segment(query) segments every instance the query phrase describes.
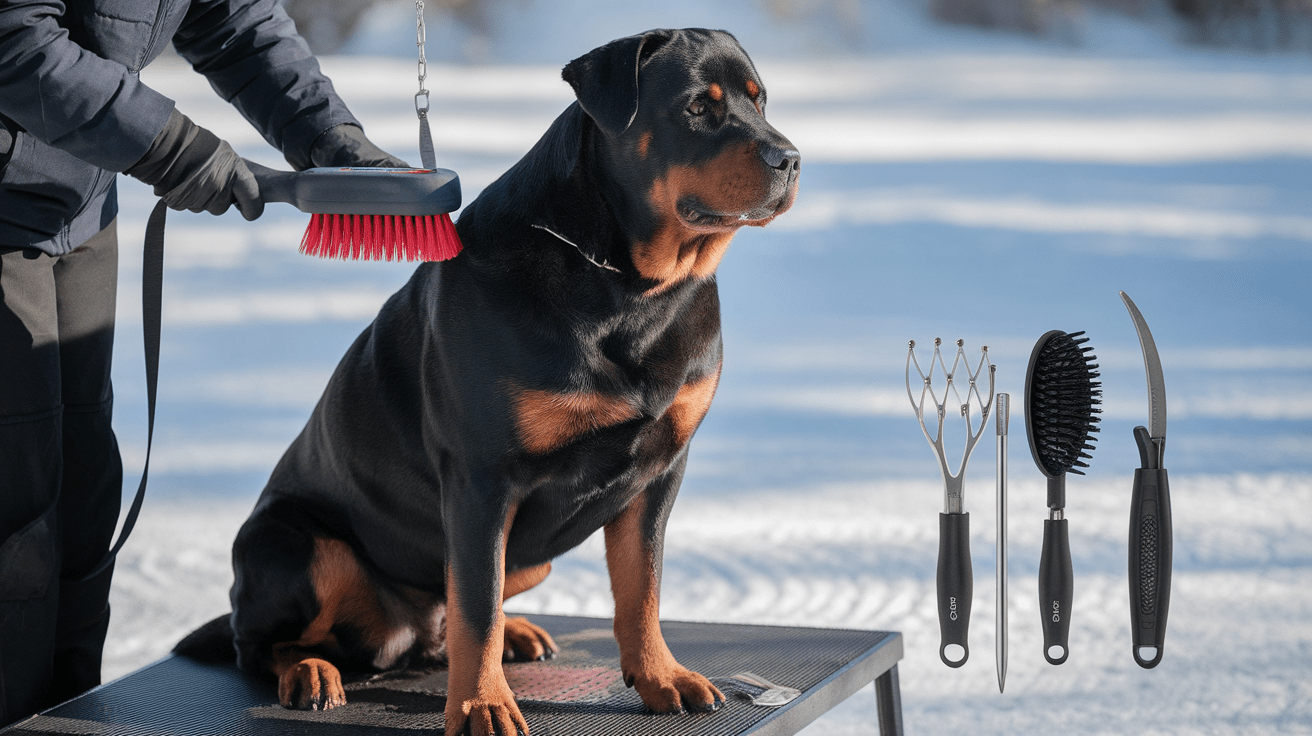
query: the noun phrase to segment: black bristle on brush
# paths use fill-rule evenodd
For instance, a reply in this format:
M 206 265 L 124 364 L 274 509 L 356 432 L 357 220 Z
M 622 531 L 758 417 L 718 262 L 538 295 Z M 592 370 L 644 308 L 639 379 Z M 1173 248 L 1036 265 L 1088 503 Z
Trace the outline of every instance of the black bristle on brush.
M 1025 417 L 1030 448 L 1036 464 L 1048 480 L 1048 504 L 1051 517 L 1045 521 L 1043 548 L 1040 562 L 1039 587 L 1045 659 L 1052 664 L 1062 664 L 1069 655 L 1068 641 L 1071 603 L 1073 598 L 1073 579 L 1067 525 L 1064 515 L 1066 473 L 1083 474 L 1078 468 L 1087 468 L 1100 420 L 1101 387 L 1096 359 L 1083 332 L 1067 333 L 1055 329 L 1043 335 L 1035 345 L 1027 372 L 1025 394 Z

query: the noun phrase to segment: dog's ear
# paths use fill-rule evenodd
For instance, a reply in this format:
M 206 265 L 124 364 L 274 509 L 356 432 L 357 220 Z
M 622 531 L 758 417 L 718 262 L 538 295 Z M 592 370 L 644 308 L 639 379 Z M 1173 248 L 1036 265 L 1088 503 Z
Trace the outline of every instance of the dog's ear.
M 615 40 L 571 61 L 562 71 L 562 77 L 574 90 L 581 107 L 608 136 L 617 136 L 626 130 L 636 115 L 638 103 L 638 73 L 642 61 L 670 39 L 674 32 L 670 30 L 653 30 L 642 34 Z

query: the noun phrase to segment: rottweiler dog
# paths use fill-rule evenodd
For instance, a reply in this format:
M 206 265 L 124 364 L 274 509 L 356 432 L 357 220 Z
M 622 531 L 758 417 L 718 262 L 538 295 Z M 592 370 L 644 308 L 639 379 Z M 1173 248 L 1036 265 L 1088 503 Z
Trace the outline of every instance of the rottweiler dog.
M 797 149 L 765 120 L 766 90 L 748 56 L 729 32 L 690 29 L 653 31 L 611 42 L 567 64 L 562 74 L 577 96 L 528 154 L 466 207 L 456 226 L 466 250 L 451 262 L 422 264 L 349 348 L 304 429 L 280 461 L 235 543 L 230 625 L 240 666 L 277 675 L 280 703 L 292 708 L 330 708 L 346 702 L 339 672 L 448 664 L 447 734 L 529 732 L 501 669 L 504 658 L 545 658 L 557 649 L 547 632 L 523 619 L 505 619 L 502 601 L 543 581 L 554 559 L 603 528 L 623 677 L 652 712 L 711 711 L 724 697 L 706 678 L 677 664 L 662 638 L 658 610 L 664 530 L 686 465 L 689 442 L 711 403 L 721 370 L 722 346 L 715 270 L 738 227 L 765 225 L 793 204 L 801 165 Z

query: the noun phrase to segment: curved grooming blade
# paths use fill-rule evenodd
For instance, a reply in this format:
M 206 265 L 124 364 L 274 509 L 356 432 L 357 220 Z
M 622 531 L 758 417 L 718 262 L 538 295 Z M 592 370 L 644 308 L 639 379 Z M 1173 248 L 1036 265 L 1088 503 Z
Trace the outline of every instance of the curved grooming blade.
M 1127 294 L 1122 291 L 1121 296 L 1134 323 L 1144 357 L 1149 399 L 1149 427 L 1139 426 L 1132 430 L 1140 452 L 1141 467 L 1135 471 L 1130 519 L 1128 565 L 1132 628 L 1133 656 L 1137 664 L 1146 669 L 1156 667 L 1162 660 L 1170 596 L 1173 546 L 1172 515 L 1167 471 L 1164 465 L 1164 452 L 1166 441 L 1166 395 L 1162 367 L 1152 335 L 1141 313 Z

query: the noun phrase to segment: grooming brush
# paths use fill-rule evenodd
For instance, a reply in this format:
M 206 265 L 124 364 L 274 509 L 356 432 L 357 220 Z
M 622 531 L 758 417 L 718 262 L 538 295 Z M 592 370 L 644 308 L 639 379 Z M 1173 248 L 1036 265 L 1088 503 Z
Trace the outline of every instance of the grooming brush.
M 249 161 L 245 163 L 256 177 L 263 201 L 288 203 L 312 216 L 301 244 L 300 252 L 321 257 L 375 260 L 448 260 L 460 252 L 461 244 L 448 213 L 460 207 L 461 195 L 458 176 L 452 171 L 441 169 L 345 168 L 314 168 L 299 172 L 277 171 Z
M 945 512 L 940 514 L 940 542 L 937 573 L 937 599 L 941 635 L 940 658 L 949 667 L 961 667 L 969 657 L 968 631 L 973 591 L 973 582 L 969 543 L 969 514 L 964 511 L 964 475 L 971 452 L 984 430 L 994 399 L 994 366 L 988 364 L 988 348 L 984 347 L 978 364 L 972 372 L 965 355 L 963 341 L 957 340 L 957 351 L 951 369 L 946 366 L 941 351 L 941 340 L 936 338 L 928 374 L 922 370 L 914 354 L 915 341 L 910 342 L 906 368 L 908 395 L 923 432 L 938 459 L 945 485 Z M 954 398 L 953 409 L 963 417 L 966 436 L 965 447 L 959 469 L 954 475 L 949 468 L 943 442 L 949 394 Z M 927 400 L 936 410 L 936 429 L 932 436 L 925 422 Z M 988 399 L 982 397 L 977 381 L 986 364 L 988 368 Z M 912 391 L 913 383 L 911 373 L 913 365 L 919 377 L 920 397 L 918 402 Z M 940 373 L 944 383 L 941 403 L 935 391 L 935 373 Z M 968 383 L 964 401 L 957 387 L 962 378 Z M 966 374 L 958 378 L 958 369 Z
M 1034 347 L 1027 371 L 1025 394 L 1025 414 L 1030 448 L 1036 464 L 1047 480 L 1047 499 L 1049 518 L 1045 523 L 1039 574 L 1039 599 L 1046 661 L 1057 666 L 1065 662 L 1069 653 L 1068 640 L 1073 590 L 1073 577 L 1066 519 L 1064 515 L 1066 473 L 1084 474 L 1079 468 L 1086 468 L 1097 427 L 1101 392 L 1095 358 L 1083 332 L 1070 333 L 1054 330 L 1043 335 Z

